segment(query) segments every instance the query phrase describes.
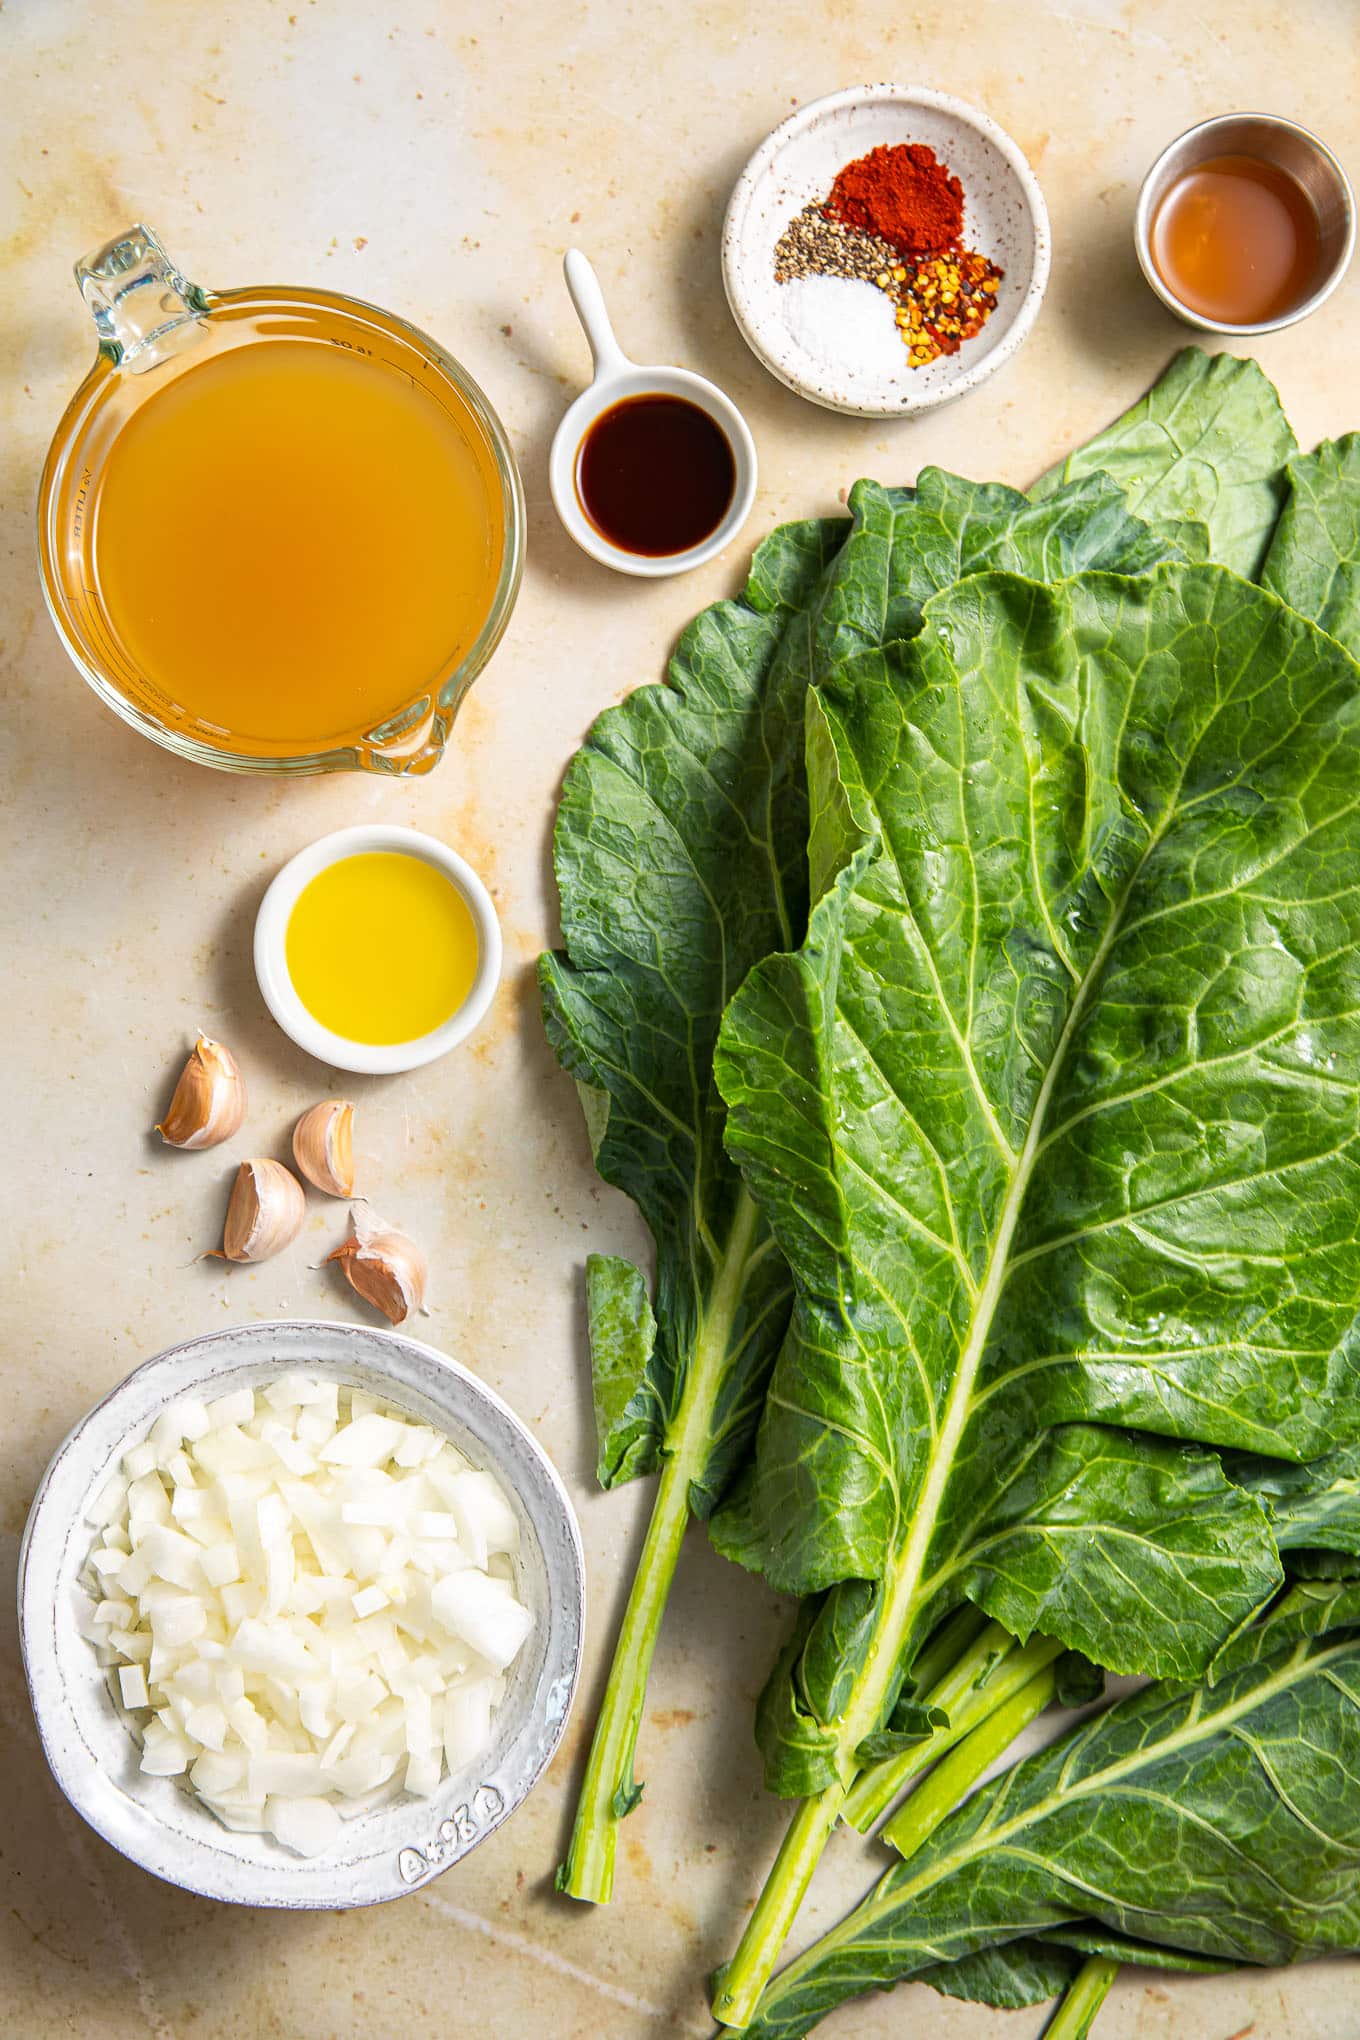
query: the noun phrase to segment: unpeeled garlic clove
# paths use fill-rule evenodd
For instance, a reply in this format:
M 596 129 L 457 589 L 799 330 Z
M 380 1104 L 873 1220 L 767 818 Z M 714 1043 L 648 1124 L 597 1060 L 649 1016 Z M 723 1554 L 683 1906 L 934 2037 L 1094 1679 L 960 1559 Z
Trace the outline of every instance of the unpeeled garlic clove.
M 427 1276 L 426 1258 L 412 1240 L 365 1210 L 352 1213 L 353 1235 L 326 1258 L 340 1263 L 351 1288 L 365 1301 L 379 1310 L 394 1324 L 401 1324 L 412 1310 L 422 1310 Z
M 352 1134 L 354 1107 L 350 1101 L 326 1100 L 314 1106 L 302 1115 L 295 1126 L 292 1143 L 295 1160 L 302 1175 L 318 1189 L 332 1196 L 349 1197 L 354 1189 Z
M 234 1057 L 224 1045 L 200 1034 L 183 1068 L 163 1121 L 155 1129 L 167 1145 L 184 1150 L 207 1149 L 232 1137 L 241 1127 L 246 1108 L 245 1086 Z
M 251 1159 L 240 1164 L 228 1204 L 221 1253 L 230 1261 L 246 1264 L 266 1260 L 287 1246 L 297 1236 L 305 1216 L 305 1194 L 296 1177 L 284 1165 L 269 1159 Z

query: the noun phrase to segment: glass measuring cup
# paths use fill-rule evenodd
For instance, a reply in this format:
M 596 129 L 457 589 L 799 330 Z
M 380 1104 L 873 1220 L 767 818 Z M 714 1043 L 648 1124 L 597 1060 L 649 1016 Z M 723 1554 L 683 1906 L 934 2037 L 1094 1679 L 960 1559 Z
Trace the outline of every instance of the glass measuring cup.
M 333 292 L 270 286 L 209 293 L 184 278 L 151 231 L 138 225 L 76 265 L 76 279 L 96 324 L 100 355 L 66 410 L 49 449 L 39 493 L 39 559 L 48 609 L 71 658 L 100 698 L 134 728 L 182 756 L 231 771 L 311 773 L 353 766 L 390 774 L 426 772 L 438 761 L 460 704 L 505 631 L 521 578 L 524 544 L 523 492 L 503 426 L 478 386 L 441 347 L 395 315 Z M 410 444 L 413 485 L 378 501 L 350 457 L 378 462 Z M 433 481 L 456 468 L 459 544 L 449 543 L 449 493 Z M 259 470 L 259 529 L 240 490 L 253 457 Z M 193 607 L 200 573 L 211 596 L 200 619 Z M 213 423 L 197 456 L 194 419 Z M 305 446 L 317 456 L 315 473 L 303 470 Z M 280 505 L 297 506 L 296 529 Z

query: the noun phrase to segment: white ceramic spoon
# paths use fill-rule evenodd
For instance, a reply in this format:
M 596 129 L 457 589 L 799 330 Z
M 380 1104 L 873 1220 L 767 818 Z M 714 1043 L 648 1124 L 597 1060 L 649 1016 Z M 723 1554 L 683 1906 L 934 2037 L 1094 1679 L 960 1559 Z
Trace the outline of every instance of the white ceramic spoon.
M 683 573 L 715 557 L 740 530 L 753 505 L 757 475 L 756 448 L 743 417 L 728 397 L 711 382 L 693 372 L 673 366 L 640 366 L 625 356 L 613 332 L 597 277 L 585 255 L 574 248 L 565 255 L 564 272 L 570 297 L 590 344 L 594 366 L 594 379 L 568 409 L 555 434 L 550 454 L 549 479 L 554 505 L 566 530 L 583 550 L 603 564 L 632 575 L 654 578 Z M 719 525 L 700 543 L 679 552 L 657 556 L 634 553 L 612 543 L 586 514 L 576 480 L 580 451 L 590 429 L 604 412 L 626 398 L 653 394 L 673 396 L 692 403 L 715 421 L 729 443 L 735 464 L 735 484 L 731 502 Z

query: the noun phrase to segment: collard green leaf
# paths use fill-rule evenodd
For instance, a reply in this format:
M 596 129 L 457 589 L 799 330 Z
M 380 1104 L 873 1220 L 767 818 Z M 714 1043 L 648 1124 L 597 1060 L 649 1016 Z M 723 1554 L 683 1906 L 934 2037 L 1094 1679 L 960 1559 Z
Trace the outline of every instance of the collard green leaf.
M 803 1595 L 846 1581 L 879 1585 L 873 1638 L 823 1608 L 808 1629 L 851 1638 L 857 1675 L 839 1715 L 823 1715 L 826 1787 L 881 1722 L 915 1639 L 965 1594 L 1022 1638 L 1037 1628 L 1116 1670 L 1194 1676 L 1280 1577 L 1264 1517 L 1225 1484 L 1216 1458 L 1164 1440 L 1316 1455 L 1355 1428 L 1360 1257 L 1352 1214 L 1360 1181 L 1360 714 L 1353 661 L 1271 597 L 1217 568 L 1175 568 L 1134 579 L 1081 575 L 1053 590 L 1001 575 L 972 578 L 931 602 L 918 639 L 845 664 L 809 706 L 815 907 L 802 951 L 758 965 L 729 1008 L 717 1057 L 731 1145 L 795 1272 L 798 1297 L 758 1437 L 754 1477 L 715 1528 L 720 1548 Z M 766 1746 L 774 1785 L 784 1756 Z
M 541 959 L 545 1021 L 555 1051 L 583 1088 L 597 1167 L 637 1202 L 657 1243 L 657 1335 L 640 1389 L 660 1413 L 658 1436 L 674 1425 L 696 1340 L 730 1251 L 741 1186 L 722 1149 L 722 1107 L 710 1070 L 722 1006 L 757 959 L 801 938 L 806 916 L 807 799 L 803 766 L 804 701 L 813 679 L 849 655 L 916 633 L 926 599 L 957 578 L 999 566 L 1052 578 L 1097 565 L 1132 574 L 1175 556 L 1175 547 L 1129 515 L 1121 491 L 1103 475 L 1088 476 L 1038 505 L 1014 491 L 926 469 L 912 490 L 855 484 L 850 518 L 783 527 L 757 551 L 743 599 L 706 610 L 681 638 L 667 687 L 644 687 L 601 717 L 568 772 L 554 841 L 566 953 Z M 786 1278 L 758 1232 L 749 1250 L 765 1268 L 745 1286 L 744 1306 L 732 1326 L 710 1463 L 692 1486 L 696 1509 L 707 1514 L 741 1461 L 788 1292 Z M 620 1458 L 614 1482 L 652 1467 L 655 1451 Z
M 1261 1499 L 1268 1510 L 1278 1549 L 1291 1552 L 1323 1548 L 1337 1554 L 1360 1556 L 1360 1445 L 1347 1444 L 1302 1466 L 1275 1458 L 1243 1454 L 1227 1455 L 1224 1466 L 1230 1477 Z
M 861 479 L 849 493 L 853 524 L 810 617 L 813 627 L 812 654 L 803 684 L 820 680 L 851 655 L 917 634 L 925 601 L 959 580 L 988 571 L 1012 571 L 1050 582 L 1097 567 L 1133 575 L 1186 555 L 1173 538 L 1130 515 L 1123 490 L 1102 472 L 1083 476 L 1039 503 L 1003 485 L 974 483 L 928 466 L 911 489 L 892 489 Z
M 943 1708 L 902 1702 L 900 1698 L 894 1709 L 891 1726 L 865 1738 L 855 1753 L 857 1764 L 863 1767 L 899 1756 L 922 1743 L 937 1730 L 949 1728 L 949 1715 Z
M 599 1278 L 592 1301 L 597 1404 L 604 1412 L 601 1477 L 613 1482 L 657 1465 L 661 1473 L 640 1563 L 626 1604 L 558 1889 L 597 1903 L 612 1895 L 617 1823 L 636 1802 L 635 1751 L 658 1630 L 690 1511 L 706 1516 L 744 1456 L 789 1305 L 788 1272 L 723 1149 L 723 1105 L 712 1078 L 711 1054 L 724 1003 L 753 961 L 800 926 L 783 894 L 787 877 L 802 887 L 801 711 L 799 687 L 775 685 L 779 660 L 847 527 L 838 519 L 784 527 L 758 551 L 743 599 L 709 608 L 682 635 L 666 686 L 644 687 L 598 720 L 567 774 L 553 842 L 566 953 L 542 957 L 539 971 L 546 1031 L 560 1061 L 580 1088 L 597 1169 L 635 1201 L 656 1242 L 656 1310 L 650 1343 L 635 1291 L 632 1333 L 618 1321 L 628 1276 Z
M 1044 477 L 1031 493 L 1040 501 L 1061 483 L 1102 471 L 1121 487 L 1131 512 L 1193 553 L 1196 525 L 1204 532 L 1204 556 L 1253 579 L 1259 572 L 1285 497 L 1284 466 L 1298 448 L 1274 389 L 1255 362 L 1193 348 L 1183 350 L 1148 393 L 1124 415 Z
M 1353 1578 L 1357 1570 L 1355 1557 L 1349 1554 L 1306 1548 L 1287 1551 L 1283 1556 L 1287 1581 L 1306 1580 L 1337 1581 Z
M 1287 497 L 1261 573 L 1261 582 L 1360 656 L 1360 434 L 1351 434 L 1337 441 L 1322 443 L 1314 453 L 1287 463 Z
M 1360 1627 L 1360 1579 L 1343 1578 L 1328 1580 L 1294 1580 L 1274 1601 L 1258 1622 L 1236 1635 L 1223 1646 L 1210 1671 L 1215 1681 L 1245 1664 L 1257 1662 L 1264 1656 L 1278 1652 L 1303 1639 L 1312 1639 L 1334 1631 Z
M 916 1980 L 947 1996 L 1000 2009 L 1021 2009 L 1046 2002 L 1062 1993 L 1080 1965 L 1072 1952 L 1060 1944 L 1035 1938 L 1015 1940 L 1000 1946 L 982 1949 L 955 1962 L 938 1964 L 922 1970 Z
M 1197 1956 L 1182 1950 L 1162 1947 L 1102 1928 L 1069 1926 L 1055 1929 L 1041 1938 L 1038 1945 L 1070 1950 L 1083 1956 L 1097 1955 L 1127 1965 L 1193 1974 L 1220 1974 L 1237 1966 L 1234 1962 Z
M 604 1489 L 655 1469 L 659 1459 L 664 1419 L 648 1369 L 655 1341 L 656 1328 L 644 1276 L 633 1264 L 619 1257 L 593 1254 L 586 1260 L 587 1306 L 598 1447 L 597 1478 Z
M 631 1395 L 651 1402 L 647 1447 L 624 1452 L 610 1475 L 618 1480 L 654 1464 L 678 1415 L 696 1345 L 708 1334 L 713 1418 L 690 1473 L 693 1502 L 706 1513 L 744 1449 L 788 1303 L 787 1276 L 722 1149 L 722 1105 L 712 1081 L 711 1052 L 725 1002 L 752 962 L 795 932 L 781 899 L 781 875 L 801 854 L 801 814 L 785 827 L 769 800 L 771 757 L 801 754 L 801 698 L 790 708 L 766 685 L 785 631 L 811 596 L 846 526 L 824 521 L 784 527 L 759 549 L 744 600 L 716 604 L 697 618 L 680 640 L 667 685 L 643 687 L 601 717 L 568 771 L 553 841 L 566 952 L 541 959 L 540 976 L 548 1036 L 565 1068 L 609 1103 L 592 1124 L 599 1172 L 636 1201 L 657 1244 L 656 1337 Z
M 1280 1964 L 1360 1947 L 1360 1640 L 1343 1630 L 1254 1658 L 1214 1688 L 1151 1686 L 1095 1716 L 1051 1748 L 1009 1770 L 956 1810 L 911 1860 L 891 1869 L 860 1907 L 775 1979 L 749 2032 L 761 2040 L 795 2040 L 844 2000 L 999 1944 L 1070 1927 L 1109 1933 L 1111 1954 L 1133 1943 L 1218 1963 Z
M 1081 1652 L 1067 1651 L 1055 1663 L 1056 1700 L 1059 1707 L 1076 1708 L 1088 1706 L 1102 1697 L 1105 1689 L 1105 1672 Z

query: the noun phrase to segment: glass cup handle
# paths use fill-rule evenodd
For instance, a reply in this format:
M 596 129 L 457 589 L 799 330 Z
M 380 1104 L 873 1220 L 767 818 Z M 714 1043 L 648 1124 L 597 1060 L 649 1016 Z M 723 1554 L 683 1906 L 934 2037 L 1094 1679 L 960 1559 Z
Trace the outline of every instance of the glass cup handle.
M 94 320 L 101 352 L 116 366 L 137 372 L 156 365 L 172 353 L 210 306 L 207 294 L 175 268 L 154 231 L 138 223 L 74 265 L 75 278 Z

